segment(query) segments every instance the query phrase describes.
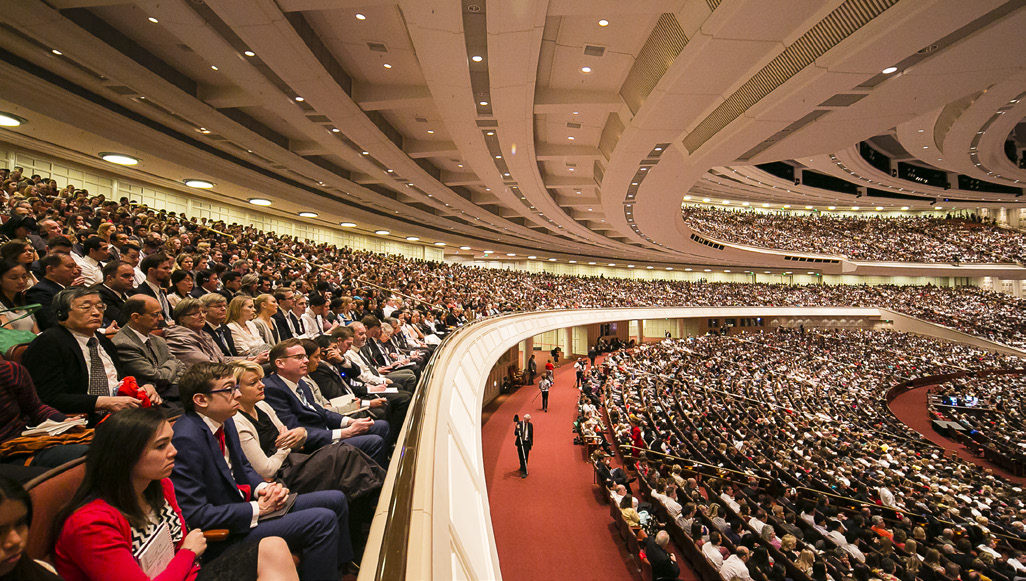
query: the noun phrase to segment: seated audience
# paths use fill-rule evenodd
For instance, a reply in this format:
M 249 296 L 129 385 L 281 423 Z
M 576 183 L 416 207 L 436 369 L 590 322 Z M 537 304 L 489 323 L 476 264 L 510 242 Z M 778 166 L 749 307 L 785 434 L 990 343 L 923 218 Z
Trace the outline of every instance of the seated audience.
M 80 278 L 81 270 L 70 254 L 64 253 L 58 254 L 48 254 L 40 260 L 40 267 L 43 271 L 43 278 L 35 285 L 25 292 L 25 299 L 28 304 L 38 304 L 42 307 L 36 312 L 36 321 L 41 332 L 58 324 L 51 306 L 55 295 L 64 289 L 73 285 Z
M 270 364 L 275 371 L 264 380 L 266 400 L 288 428 L 304 427 L 307 431 L 307 439 L 304 450 L 312 451 L 338 441 L 344 441 L 364 451 L 382 467 L 387 466 L 388 450 L 384 442 L 388 437 L 389 429 L 387 422 L 368 418 L 354 419 L 329 411 L 317 404 L 305 379 L 308 367 L 308 357 L 300 339 L 293 338 L 281 342 L 272 349 L 269 356 Z
M 177 449 L 172 443 L 172 428 L 158 410 L 134 409 L 114 415 L 97 428 L 93 447 L 86 458 L 86 472 L 83 482 L 58 519 L 59 532 L 55 550 L 55 561 L 62 576 L 66 581 L 121 579 L 125 580 L 172 579 L 188 580 L 221 579 L 298 579 L 288 546 L 283 539 L 268 535 L 258 541 L 230 544 L 215 557 L 200 528 L 189 529 L 183 516 L 170 476 L 176 463 Z
M 25 298 L 25 292 L 28 288 L 28 271 L 22 263 L 4 259 L 0 264 L 0 305 L 4 312 L 0 313 L 0 327 L 39 334 L 39 330 L 35 316 L 30 310 L 22 308 L 28 304 Z
M 310 454 L 299 453 L 306 441 L 307 433 L 304 427 L 286 428 L 272 407 L 264 401 L 263 371 L 259 365 L 249 361 L 234 361 L 232 366 L 239 390 L 239 412 L 234 418 L 243 451 L 255 471 L 266 480 L 280 479 L 294 492 L 311 492 L 319 490 L 343 490 L 351 503 L 375 494 L 384 481 L 385 471 L 371 458 L 357 448 L 343 442 L 321 447 Z
M 103 326 L 107 329 L 116 330 L 120 324 L 122 308 L 134 289 L 134 270 L 129 263 L 118 260 L 112 260 L 105 265 L 102 271 L 103 279 L 102 283 L 93 287 L 100 295 L 105 307 L 103 319 Z
M 300 578 L 305 579 L 327 579 L 340 577 L 340 566 L 353 558 L 348 522 L 348 505 L 344 493 L 337 491 L 319 491 L 291 497 L 288 489 L 277 483 L 267 483 L 253 470 L 242 450 L 232 416 L 238 411 L 238 389 L 231 369 L 226 363 L 197 363 L 182 376 L 179 386 L 186 413 L 176 421 L 171 442 L 178 451 L 171 477 L 182 513 L 188 526 L 204 529 L 228 529 L 231 535 L 225 548 L 240 543 L 251 543 L 266 537 L 281 537 L 300 553 Z M 288 512 L 271 520 L 261 517 L 284 510 Z
M 30 376 L 26 369 L 17 363 L 0 361 L 0 444 L 19 437 L 26 428 L 38 425 L 48 420 L 62 422 L 69 419 L 66 415 L 41 402 L 38 397 Z M 57 444 L 40 449 L 17 454 L 7 453 L 1 458 L 0 462 L 17 464 L 31 467 L 54 468 L 81 456 L 86 452 L 88 446 L 81 444 Z
M 61 577 L 56 574 L 49 565 L 32 559 L 26 552 L 33 512 L 32 499 L 22 486 L 9 478 L 0 476 L 0 581 L 61 581 Z
M 192 292 L 194 288 L 194 279 L 191 270 L 175 270 L 170 277 L 170 291 L 167 295 L 168 302 L 172 309 L 176 306 L 178 302 L 184 298 L 192 296 Z
M 162 400 L 179 401 L 177 383 L 187 365 L 172 355 L 164 338 L 153 333 L 162 317 L 161 305 L 151 297 L 141 294 L 130 297 L 123 306 L 122 315 L 125 320 L 125 324 L 112 339 L 126 374 L 135 377 L 137 382 L 153 385 Z
M 108 413 L 139 406 L 141 401 L 133 397 L 118 395 L 121 380 L 127 375 L 122 365 L 116 348 L 110 340 L 97 332 L 101 325 L 104 305 L 96 290 L 83 287 L 73 287 L 61 291 L 54 299 L 53 309 L 58 325 L 41 333 L 25 350 L 22 363 L 30 373 L 42 400 L 64 414 L 80 413 L 89 414 L 90 423 L 94 423 Z M 154 405 L 159 405 L 162 400 L 152 385 L 140 383 Z
M 243 356 L 256 355 L 270 350 L 271 346 L 265 343 L 253 319 L 256 313 L 254 306 L 253 298 L 243 295 L 239 295 L 232 300 L 228 307 L 226 327 L 230 332 L 236 353 Z
M 170 278 L 171 268 L 171 260 L 167 255 L 157 252 L 146 256 L 140 264 L 139 268 L 145 274 L 146 278 L 135 290 L 135 294 L 143 294 L 153 297 L 160 303 L 164 321 L 172 321 L 172 315 L 171 306 L 164 288 Z

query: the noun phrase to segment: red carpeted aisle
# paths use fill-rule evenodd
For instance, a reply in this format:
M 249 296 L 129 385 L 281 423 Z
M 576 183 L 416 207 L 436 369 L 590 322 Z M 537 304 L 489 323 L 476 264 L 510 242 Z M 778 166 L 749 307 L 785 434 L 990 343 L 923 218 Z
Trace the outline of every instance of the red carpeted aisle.
M 1021 485 L 1026 484 L 1026 478 L 1018 477 L 985 459 L 973 455 L 965 447 L 960 444 L 940 435 L 932 429 L 928 408 L 928 398 L 929 386 L 923 386 L 903 393 L 890 402 L 889 407 L 898 419 L 934 443 L 957 454 L 963 460 L 991 469 L 997 474 L 1011 481 Z
M 556 369 L 554 387 L 549 394 L 549 413 L 541 412 L 541 400 L 537 386 L 523 386 L 508 396 L 502 396 L 483 410 L 482 443 L 492 522 L 503 578 L 507 580 L 590 579 L 641 579 L 613 527 L 608 504 L 602 500 L 597 486 L 593 484 L 593 468 L 584 458 L 583 447 L 573 445 L 573 422 L 576 417 L 578 391 L 575 387 L 572 363 Z M 514 445 L 512 420 L 514 415 L 531 414 L 534 427 L 534 445 L 530 458 L 528 479 L 521 479 L 516 449 Z M 691 572 L 682 571 L 686 580 Z M 678 563 L 684 562 L 678 553 Z

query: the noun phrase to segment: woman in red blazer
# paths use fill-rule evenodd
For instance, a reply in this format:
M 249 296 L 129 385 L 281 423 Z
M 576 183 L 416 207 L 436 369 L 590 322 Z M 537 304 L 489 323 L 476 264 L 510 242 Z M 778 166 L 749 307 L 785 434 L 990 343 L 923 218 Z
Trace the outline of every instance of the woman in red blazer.
M 202 560 L 208 544 L 200 530 L 188 531 L 175 497 L 172 483 L 168 478 L 174 465 L 175 449 L 171 443 L 172 429 L 161 413 L 153 408 L 137 408 L 114 413 L 98 426 L 87 456 L 85 480 L 59 519 L 61 527 L 55 550 L 57 569 L 66 581 L 97 581 L 115 578 L 124 581 L 200 581 L 224 579 L 274 579 L 299 580 L 286 542 L 279 538 L 262 539 L 259 543 L 238 543 L 212 560 Z

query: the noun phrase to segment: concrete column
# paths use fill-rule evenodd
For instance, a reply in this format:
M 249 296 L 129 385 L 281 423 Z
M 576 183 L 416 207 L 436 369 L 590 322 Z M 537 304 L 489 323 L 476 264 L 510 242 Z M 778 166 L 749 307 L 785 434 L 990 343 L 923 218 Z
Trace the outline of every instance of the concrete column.
M 638 333 L 637 342 L 638 346 L 644 342 L 644 321 L 639 319 L 637 322 Z

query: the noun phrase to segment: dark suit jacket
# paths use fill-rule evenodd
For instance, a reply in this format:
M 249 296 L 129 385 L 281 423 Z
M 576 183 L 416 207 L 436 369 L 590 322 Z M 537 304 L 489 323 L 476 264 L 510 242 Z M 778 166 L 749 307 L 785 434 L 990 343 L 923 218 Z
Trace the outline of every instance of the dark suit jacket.
M 84 355 L 78 343 L 70 331 L 60 325 L 43 332 L 33 340 L 25 351 L 22 362 L 29 371 L 41 400 L 64 413 L 94 413 L 97 396 L 88 394 L 89 376 Z M 98 343 L 108 354 L 117 369 L 119 379 L 126 375 L 116 348 L 111 341 L 97 332 Z
M 364 355 L 378 367 L 388 366 L 392 363 L 387 357 L 379 345 L 377 340 L 368 338 L 361 351 Z
M 339 373 L 333 369 L 331 365 L 322 361 L 314 371 L 310 373 L 310 377 L 316 382 L 323 396 L 329 400 L 347 394 L 358 395 L 350 387 Z
M 227 357 L 235 357 L 239 356 L 238 350 L 236 349 L 232 335 L 229 329 L 219 338 L 210 323 L 205 323 L 203 330 L 207 333 L 222 352 L 223 355 Z M 221 340 L 223 338 L 223 343 Z
M 317 409 L 311 409 L 303 405 L 292 391 L 277 374 L 271 374 L 264 378 L 265 392 L 265 400 L 275 411 L 281 421 L 290 429 L 301 427 L 306 428 L 308 435 L 304 449 L 312 451 L 332 443 L 331 430 L 341 428 L 342 416 L 334 412 L 322 408 L 313 402 L 312 391 L 306 394 L 307 400 Z
M 132 292 L 132 296 L 141 294 L 146 295 L 158 300 L 158 304 L 161 298 L 156 295 L 151 287 L 145 282 L 143 282 Z M 162 321 L 160 326 L 162 327 L 166 326 L 166 321 L 172 321 L 172 309 L 169 302 L 168 304 L 168 312 L 163 313 L 165 321 Z M 167 295 L 163 290 L 159 290 L 160 294 L 164 296 L 165 302 L 167 299 Z
M 111 322 L 116 321 L 121 325 L 121 312 L 126 299 L 121 298 L 116 292 L 101 283 L 91 287 L 100 294 L 102 300 L 105 305 L 103 320 L 104 327 L 110 326 Z M 131 297 L 131 290 L 127 295 Z
M 232 465 L 231 471 L 225 462 L 213 433 L 199 415 L 194 412 L 187 412 L 175 422 L 172 442 L 178 451 L 171 477 L 179 505 L 189 527 L 201 529 L 227 529 L 233 533 L 249 532 L 253 514 L 252 505 L 246 502 L 237 485 L 249 485 L 252 492 L 263 481 L 252 468 L 241 448 L 237 431 L 231 418 L 223 425 L 227 451 Z
M 680 574 L 680 569 L 678 564 L 670 559 L 670 554 L 655 543 L 654 535 L 646 538 L 646 547 L 645 545 L 646 556 L 651 564 L 652 568 L 653 578 L 658 581 L 664 579 L 677 579 Z
M 278 331 L 281 340 L 292 338 L 293 334 L 286 320 L 286 315 L 279 309 L 272 317 Z
M 64 289 L 57 283 L 45 278 L 41 278 L 37 284 L 25 291 L 25 296 L 26 304 L 40 304 L 42 308 L 36 312 L 36 320 L 40 330 L 43 331 L 47 329 L 58 325 L 56 318 L 51 307 L 52 302 L 55 295 Z

